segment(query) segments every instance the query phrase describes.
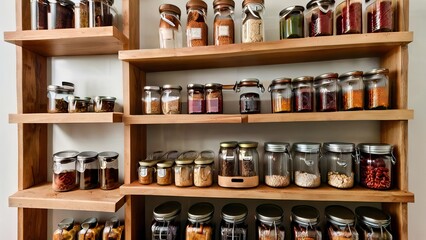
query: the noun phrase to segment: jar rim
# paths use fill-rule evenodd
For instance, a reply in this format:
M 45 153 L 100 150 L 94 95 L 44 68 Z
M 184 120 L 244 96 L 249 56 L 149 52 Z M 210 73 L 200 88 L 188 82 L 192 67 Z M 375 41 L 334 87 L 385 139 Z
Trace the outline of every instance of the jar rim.
M 244 142 L 239 142 L 238 145 L 240 148 L 257 148 L 258 144 L 258 142 L 246 141 L 242 141 Z
M 222 214 L 222 219 L 226 221 L 227 222 L 234 222 L 238 223 L 239 222 L 243 222 L 246 218 L 248 214 L 248 208 L 244 205 L 240 203 L 229 203 L 222 207 L 221 216 Z
M 335 1 L 333 0 L 311 0 L 311 2 L 310 0 L 306 6 L 306 9 L 310 9 L 316 5 L 322 4 L 326 4 L 331 5 L 335 3 Z
M 289 14 L 293 12 L 302 12 L 302 14 L 305 9 L 304 7 L 299 5 L 294 5 L 296 6 L 291 6 L 284 9 L 280 11 L 279 15 L 281 18 L 284 17 Z
M 358 149 L 362 152 L 368 153 L 371 154 L 391 154 L 393 149 L 393 146 L 389 144 L 381 143 L 361 143 L 358 145 Z
M 155 165 L 157 165 L 157 167 L 162 168 L 168 168 L 173 166 L 174 162 L 175 161 L 170 160 L 168 161 L 159 162 Z
M 330 72 L 328 73 L 324 73 L 316 77 L 315 78 L 314 80 L 315 82 L 320 81 L 326 79 L 338 79 L 339 74 L 337 73 Z
M 223 87 L 223 85 L 219 83 L 207 83 L 209 84 L 205 84 L 205 89 L 222 89 Z
M 180 8 L 175 5 L 171 4 L 161 4 L 159 7 L 159 13 L 166 12 L 171 12 L 179 16 L 179 17 L 181 16 L 181 12 Z
M 80 152 L 77 156 L 77 160 L 80 162 L 86 163 L 95 161 L 96 159 L 97 161 L 98 154 L 97 152 L 91 151 L 83 151 L 85 152 Z
M 186 5 L 186 9 L 189 10 L 191 8 L 195 8 L 204 9 L 205 12 L 207 12 L 207 5 L 204 1 L 200 0 L 189 0 Z
M 222 142 L 220 143 L 220 147 L 228 148 L 232 147 L 234 148 L 238 146 L 238 142 L 236 141 L 225 141 L 227 142 Z
M 119 154 L 117 152 L 109 151 L 106 151 L 102 152 L 98 154 L 98 158 L 102 159 L 100 160 L 104 160 L 108 162 L 109 162 L 113 161 L 118 158 Z
M 202 84 L 196 84 L 192 83 L 187 85 L 187 89 L 200 89 L 202 90 L 206 87 Z
M 167 85 L 163 85 L 162 89 L 165 90 L 170 90 L 168 89 L 173 90 L 177 90 L 181 91 L 182 89 L 183 88 L 179 85 L 175 85 L 165 84 Z
M 327 142 L 323 144 L 323 148 L 327 151 L 332 152 L 336 152 L 340 153 L 341 152 L 346 153 L 350 153 L 354 151 L 355 149 L 355 144 L 351 143 L 339 142 Z
M 265 141 L 264 146 L 265 151 L 274 152 L 284 152 L 288 151 L 288 149 L 290 145 L 289 143 L 281 142 L 266 142 Z
M 148 160 L 150 161 L 142 160 L 144 161 L 139 161 L 139 165 L 142 167 L 151 167 L 155 166 L 158 162 L 157 160 Z
M 262 4 L 262 5 L 264 4 L 264 0 L 245 0 L 242 2 L 242 6 L 243 8 L 248 4 L 254 3 L 255 4 Z
M 343 206 L 337 205 L 330 205 L 332 206 L 327 206 L 325 209 L 325 214 L 328 220 L 334 224 L 339 225 L 353 225 L 355 222 L 355 214 L 348 208 Z
M 364 206 L 360 206 L 362 207 L 358 207 L 354 210 L 356 215 L 359 220 L 366 224 L 377 228 L 382 226 L 385 227 L 389 225 L 391 221 L 391 216 L 380 209 L 374 207 Z
M 153 212 L 153 216 L 155 220 L 160 221 L 168 221 L 174 219 L 180 213 L 181 209 L 181 205 L 179 202 L 175 201 L 169 201 L 161 204 L 154 208 Z
M 314 78 L 311 76 L 299 76 L 301 77 L 294 78 L 292 79 L 292 83 L 298 83 L 313 82 Z
M 305 205 L 301 205 L 297 206 L 294 206 L 291 211 L 292 222 L 293 221 L 294 221 L 300 224 L 309 224 L 316 225 L 319 221 L 319 211 L 315 208 L 311 206 Z
M 161 89 L 161 87 L 159 86 L 145 86 L 144 89 L 145 90 L 160 91 Z
M 319 152 L 320 150 L 321 145 L 320 143 L 306 142 L 297 142 L 299 143 L 294 143 L 293 146 L 294 150 L 301 152 L 308 153 Z
M 364 73 L 364 76 L 368 76 L 372 75 L 381 74 L 388 75 L 389 73 L 389 69 L 385 68 L 379 68 L 377 69 L 373 69 Z
M 235 2 L 232 0 L 214 0 L 213 3 L 213 7 L 216 8 L 220 6 L 228 6 L 234 8 L 235 6 Z
M 340 80 L 344 81 L 349 79 L 351 77 L 362 77 L 363 75 L 363 71 L 358 71 L 354 70 L 356 71 L 345 72 L 347 73 L 342 74 L 339 76 L 339 80 Z
M 70 150 L 66 150 L 68 151 L 63 151 L 55 153 L 53 156 L 53 161 L 56 162 L 63 163 L 75 161 L 77 159 L 77 155 L 80 153 L 78 151 Z

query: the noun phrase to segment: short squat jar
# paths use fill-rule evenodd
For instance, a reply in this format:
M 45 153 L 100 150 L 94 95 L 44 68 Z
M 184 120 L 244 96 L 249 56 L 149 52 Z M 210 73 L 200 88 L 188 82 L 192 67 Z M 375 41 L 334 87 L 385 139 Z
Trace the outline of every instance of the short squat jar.
M 213 0 L 214 14 L 215 12 L 214 25 L 213 34 L 214 44 L 217 46 L 222 45 L 233 44 L 235 41 L 235 31 L 234 16 L 234 12 L 235 2 L 232 0 Z
M 381 110 L 388 109 L 390 105 L 389 90 L 389 80 L 388 76 L 389 74 L 389 70 L 384 68 L 379 69 L 374 69 L 365 73 L 364 72 L 364 76 L 365 94 L 364 92 L 365 100 L 365 108 L 369 110 Z
M 290 147 L 289 143 L 273 142 L 267 142 L 264 146 L 265 151 L 264 156 L 264 166 L 265 184 L 271 187 L 285 187 L 290 184 L 291 176 L 291 156 L 289 152 Z
M 30 0 L 31 8 L 31 29 L 34 30 L 44 30 L 48 29 L 48 19 L 49 5 L 49 1 L 47 0 Z
M 77 182 L 80 189 L 84 190 L 91 189 L 95 188 L 99 186 L 99 168 L 98 153 L 89 151 L 81 152 L 77 157 Z
M 390 215 L 379 209 L 374 207 L 363 206 L 355 208 L 355 213 L 357 217 L 357 229 L 361 239 L 372 240 L 392 240 L 393 238 L 392 234 L 390 230 L 391 219 Z
M 278 206 L 274 204 L 261 204 L 256 209 L 256 239 L 277 239 L 281 240 L 285 239 L 285 228 L 283 224 L 283 217 L 284 213 L 282 209 Z
M 327 222 L 326 227 L 327 231 L 328 239 L 332 240 L 336 239 L 353 240 L 358 240 L 359 238 L 358 234 L 355 228 L 355 214 L 349 209 L 345 207 L 336 205 L 326 207 L 325 212 Z
M 295 240 L 309 239 L 316 240 L 322 240 L 322 235 L 321 231 L 319 227 L 319 216 L 320 218 L 319 211 L 315 208 L 310 206 L 304 205 L 299 205 L 301 206 L 296 206 L 292 208 L 291 213 L 291 219 L 292 239 Z
M 160 185 L 170 185 L 172 184 L 174 179 L 173 174 L 173 168 L 174 161 L 168 160 L 169 161 L 160 162 L 156 164 L 156 174 L 157 184 Z
M 153 160 L 148 160 L 150 161 L 141 161 L 139 162 L 138 175 L 138 180 L 140 184 L 147 185 L 152 183 L 155 182 L 156 176 L 156 167 L 157 161 Z
M 245 222 L 248 214 L 248 210 L 246 206 L 242 204 L 238 203 L 231 203 L 226 205 L 222 208 L 221 215 L 222 218 L 220 228 L 220 239 L 231 239 L 248 240 L 248 226 Z
M 188 84 L 187 87 L 187 104 L 188 114 L 202 114 L 206 112 L 205 89 L 204 85 L 200 84 Z
M 338 74 L 336 73 L 326 73 L 316 77 L 314 82 L 315 94 L 315 99 L 316 99 L 315 103 L 317 112 L 330 112 L 338 110 L 339 96 Z
M 295 77 L 292 81 L 293 95 L 293 110 L 296 112 L 313 112 L 314 110 L 314 93 L 313 82 L 314 78 L 310 76 L 304 76 L 296 78 Z
M 175 161 L 176 165 L 174 168 L 175 184 L 178 187 L 186 187 L 193 186 L 194 178 L 193 174 L 194 168 L 194 158 L 187 157 L 181 157 L 183 158 L 179 158 Z M 188 153 L 188 152 L 184 153 L 183 152 L 184 156 Z M 199 153 L 193 152 L 198 155 L 195 158 L 199 155 L 197 154 Z
M 284 9 L 279 13 L 280 19 L 280 39 L 301 38 L 303 38 L 305 33 L 304 22 L 304 12 L 305 8 L 302 6 L 292 6 Z
M 118 158 L 119 154 L 115 152 L 102 152 L 98 154 L 99 166 L 100 164 L 99 178 L 100 188 L 104 190 L 109 190 L 114 189 L 119 187 L 119 175 Z
M 294 181 L 296 185 L 300 187 L 311 188 L 319 187 L 321 183 L 320 166 L 320 143 L 294 143 L 293 146 L 293 159 L 294 177 Z
M 291 79 L 289 78 L 276 78 L 278 79 L 274 79 L 268 89 L 269 92 L 271 92 L 271 105 L 272 113 L 278 113 L 291 112 L 292 110 L 292 94 Z
M 185 231 L 186 240 L 209 240 L 213 239 L 214 235 L 214 225 L 211 221 L 214 213 L 214 208 L 212 204 L 206 202 L 202 202 L 193 205 L 189 208 L 188 213 L 188 221 L 186 227 L 186 233 Z
M 343 74 L 339 76 L 339 85 L 341 90 L 340 103 L 340 109 L 344 111 L 361 110 L 364 108 L 364 84 L 362 79 L 363 73 L 362 71 L 352 71 Z
M 187 39 L 187 47 L 208 46 L 208 27 L 206 22 L 207 14 L 207 5 L 204 1 L 200 0 L 189 0 L 186 5 L 187 13 L 186 37 Z
M 182 87 L 177 85 L 164 85 L 162 88 L 161 105 L 163 114 L 179 114 L 182 112 L 181 107 L 181 93 Z
M 223 95 L 222 91 L 223 85 L 218 83 L 210 83 L 205 85 L 205 91 L 206 113 L 209 114 L 222 114 L 223 112 Z
M 335 18 L 336 24 L 336 35 L 349 34 L 358 34 L 362 33 L 362 0 L 342 0 L 337 6 L 335 12 L 336 20 Z
M 80 153 L 76 151 L 61 151 L 63 152 L 58 152 L 53 155 L 53 172 L 52 187 L 54 191 L 58 191 L 60 192 L 72 190 L 76 187 L 77 176 L 76 169 L 76 165 L 77 155 Z
M 176 6 L 172 4 L 163 4 L 159 6 L 160 19 L 159 32 L 160 48 L 182 48 L 182 29 L 180 20 L 181 14 L 181 10 Z
M 391 0 L 374 0 L 368 5 L 366 9 L 367 19 L 367 33 L 384 32 L 390 32 L 394 31 L 394 10 L 396 6 L 394 4 L 395 1 Z
M 96 96 L 94 99 L 94 111 L 97 112 L 114 112 L 116 98 L 115 97 L 107 96 Z
M 174 201 L 168 201 L 170 202 L 165 202 L 161 204 L 154 208 L 153 213 L 153 221 L 151 226 L 152 240 L 160 240 L 164 239 L 171 240 L 178 240 L 180 237 L 180 224 L 177 219 L 181 210 L 181 203 Z
M 242 10 L 243 14 L 242 19 L 242 43 L 262 42 L 265 41 L 264 18 L 264 13 L 265 9 L 264 4 L 264 0 L 244 0 L 242 3 Z
M 354 185 L 354 171 L 355 155 L 354 157 L 355 149 L 355 145 L 352 143 L 328 142 L 323 144 L 323 157 L 327 164 L 327 183 L 331 186 L 336 188 L 343 189 L 352 188 Z
M 90 111 L 91 99 L 90 97 L 86 97 L 82 98 L 75 96 L 69 96 L 68 99 L 68 112 L 71 113 L 77 113 L 88 112 Z
M 209 187 L 213 184 L 214 162 L 215 155 L 213 151 L 206 150 L 208 151 L 203 151 L 201 152 L 199 157 L 193 162 L 195 163 L 194 170 L 194 185 L 198 187 Z
M 162 113 L 161 108 L 161 88 L 158 86 L 145 86 L 144 89 L 142 101 L 143 107 L 143 114 L 149 115 L 160 114 Z
M 70 97 L 73 96 L 74 92 L 74 85 L 71 83 L 66 82 L 62 82 L 62 86 L 56 85 L 49 85 L 47 89 L 48 93 L 47 94 L 49 100 L 48 105 L 48 110 L 47 108 L 48 113 L 67 113 L 68 111 L 69 106 L 68 102 Z
M 329 36 L 333 35 L 334 13 L 334 0 L 310 0 L 306 6 L 307 12 L 305 15 L 306 19 L 307 36 L 312 37 L 325 36 Z
M 234 89 L 237 93 L 241 91 L 240 100 L 240 114 L 253 114 L 261 112 L 261 104 L 260 93 L 263 93 L 265 90 L 263 86 L 258 79 L 254 78 L 248 78 L 240 81 L 235 84 Z
M 231 141 L 227 142 L 221 142 L 218 156 L 219 160 L 219 176 L 230 177 L 234 176 L 238 176 L 238 142 L 234 141 Z

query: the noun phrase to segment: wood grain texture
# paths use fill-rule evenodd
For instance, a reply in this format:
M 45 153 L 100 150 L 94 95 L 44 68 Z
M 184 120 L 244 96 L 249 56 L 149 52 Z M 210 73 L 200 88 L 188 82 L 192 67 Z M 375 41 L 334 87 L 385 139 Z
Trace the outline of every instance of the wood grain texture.
M 43 209 L 18 208 L 18 240 L 34 240 L 49 239 L 47 231 L 47 221 L 48 211 Z
M 145 233 L 146 231 L 150 231 L 150 227 L 145 227 L 145 197 L 143 196 L 127 196 L 126 204 L 125 219 L 125 229 L 126 239 L 144 239 Z
M 123 22 L 123 34 L 129 39 L 128 43 L 129 44 L 125 46 L 125 49 L 137 49 L 139 48 L 140 38 L 140 29 L 139 18 L 140 20 L 139 7 L 140 1 L 130 0 L 122 0 Z
M 406 240 L 410 239 L 408 233 L 408 204 L 406 203 L 383 203 L 382 205 L 382 209 L 386 212 L 390 214 L 392 219 L 391 220 L 392 232 L 394 239 Z
M 48 113 L 39 113 L 17 114 L 9 114 L 9 123 L 45 123 L 56 124 L 79 123 L 118 123 L 122 122 L 122 118 L 123 114 L 116 112 L 108 112 L 104 113 L 56 113 L 52 114 Z

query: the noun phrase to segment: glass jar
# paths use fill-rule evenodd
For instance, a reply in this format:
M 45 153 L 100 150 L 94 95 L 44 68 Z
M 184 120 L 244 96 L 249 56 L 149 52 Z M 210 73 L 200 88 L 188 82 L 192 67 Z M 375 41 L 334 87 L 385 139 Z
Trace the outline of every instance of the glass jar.
M 156 169 L 155 167 L 158 162 L 159 161 L 152 160 L 148 160 L 150 161 L 141 161 L 139 162 L 138 175 L 138 180 L 140 184 L 147 185 L 152 183 L 155 181 L 155 177 Z
M 198 187 L 210 187 L 213 183 L 213 175 L 214 167 L 213 167 L 215 155 L 213 151 L 202 151 L 199 156 L 194 162 L 195 163 L 194 170 L 194 185 Z
M 52 187 L 54 191 L 60 191 L 58 192 L 67 191 L 74 189 L 76 185 L 76 165 L 77 155 L 80 153 L 76 151 L 61 151 L 63 152 L 58 152 L 53 155 L 53 174 Z
M 367 33 L 382 32 L 390 32 L 394 31 L 394 9 L 397 5 L 393 3 L 393 0 L 374 0 L 368 5 L 366 9 L 367 19 Z
M 99 186 L 99 168 L 98 153 L 89 151 L 81 152 L 77 157 L 77 183 L 80 189 L 84 190 L 91 189 L 95 188 Z
M 159 30 L 159 34 L 160 48 L 182 48 L 182 29 L 180 20 L 181 14 L 181 10 L 176 6 L 172 4 L 163 4 L 159 6 L 160 19 Z
M 219 175 L 222 176 L 227 177 L 238 176 L 238 142 L 232 141 L 228 142 L 221 142 L 218 156 L 219 160 Z
M 80 225 L 75 223 L 73 218 L 66 218 L 61 221 L 58 225 L 58 229 L 53 233 L 53 240 L 60 240 L 64 239 L 73 240 L 77 240 L 76 236 L 78 232 L 80 229 Z
M 280 39 L 299 38 L 303 38 L 304 36 L 305 29 L 304 28 L 304 12 L 305 8 L 302 6 L 292 6 L 284 9 L 279 13 L 280 19 Z
M 98 154 L 98 158 L 100 166 L 99 180 L 101 189 L 106 190 L 114 189 L 118 187 L 119 187 L 119 173 L 118 158 L 119 154 L 115 152 L 102 152 Z
M 359 152 L 359 157 L 358 161 L 359 167 L 359 171 L 360 182 L 363 186 L 371 189 L 386 190 L 391 188 L 393 184 L 392 178 L 393 166 L 396 160 L 393 154 L 393 146 L 388 144 L 376 144 L 364 143 L 358 145 L 357 149 Z
M 89 112 L 90 110 L 91 98 L 89 97 L 80 98 L 76 96 L 71 96 L 68 96 L 67 101 L 68 99 L 68 112 L 71 113 L 76 113 Z
M 149 115 L 154 114 L 160 114 L 162 113 L 161 106 L 161 90 L 159 86 L 145 86 L 144 89 L 142 101 L 143 105 L 143 114 Z
M 241 91 L 240 100 L 240 114 L 246 114 L 261 113 L 261 101 L 259 93 L 263 93 L 265 90 L 263 86 L 258 79 L 254 78 L 248 78 L 240 81 L 235 84 L 234 89 L 237 93 Z
M 214 44 L 217 46 L 221 45 L 234 44 L 234 15 L 233 17 L 235 4 L 233 0 L 214 0 L 213 4 L 215 16 L 214 21 Z
M 49 0 L 50 6 L 50 20 L 51 26 L 50 24 L 49 29 L 75 28 L 74 27 L 74 11 L 75 5 L 73 1 L 69 0 Z
M 165 114 L 180 114 L 181 112 L 181 100 L 180 93 L 182 89 L 182 87 L 177 85 L 165 85 L 161 88 L 163 89 L 161 99 L 162 113 Z
M 341 98 L 340 110 L 362 110 L 364 106 L 364 84 L 362 79 L 363 73 L 362 71 L 353 71 L 349 72 L 343 74 L 339 76 L 339 84 L 341 91 L 341 95 L 340 100 Z
M 265 151 L 264 156 L 264 164 L 265 184 L 271 187 L 285 187 L 290 184 L 291 176 L 291 156 L 289 152 L 289 143 L 273 142 L 268 142 L 264 144 Z
M 320 166 L 320 143 L 293 143 L 293 150 L 294 154 L 293 158 L 294 178 L 295 184 L 301 187 L 312 188 L 319 187 L 321 183 Z
M 269 92 L 271 92 L 271 103 L 272 113 L 276 113 L 291 112 L 292 110 L 292 96 L 291 79 L 289 78 L 276 78 L 278 79 L 274 79 L 268 89 Z
M 315 78 L 314 86 L 315 90 L 316 101 L 316 111 L 321 112 L 329 112 L 338 110 L 339 96 L 338 74 L 336 73 L 325 73 Z
M 249 177 L 258 176 L 258 172 L 259 156 L 257 150 L 258 143 L 256 142 L 239 142 L 238 147 L 239 145 L 239 153 L 238 157 L 239 161 L 239 176 L 245 177 Z
M 325 36 L 329 36 L 333 35 L 334 11 L 334 0 L 311 0 L 306 7 L 307 11 L 306 18 L 306 30 L 309 32 L 305 35 L 311 37 Z
M 76 7 L 76 27 L 83 28 L 92 27 L 113 26 L 117 26 L 117 13 L 116 9 L 112 6 L 114 2 L 113 0 L 80 0 L 78 5 Z
M 264 0 L 244 0 L 242 3 L 242 10 L 243 14 L 242 21 L 242 43 L 263 42 L 265 41 L 264 21 L 263 18 L 265 8 L 264 5 Z
M 211 222 L 212 216 L 213 218 L 214 208 L 212 204 L 204 202 L 198 203 L 191 206 L 188 211 L 188 222 L 186 226 L 186 240 L 209 240 L 213 239 L 214 233 L 214 226 Z
M 173 178 L 172 167 L 174 163 L 174 161 L 168 160 L 169 161 L 160 162 L 156 164 L 156 174 L 157 184 L 160 185 L 169 185 L 173 183 Z
M 355 147 L 353 143 L 328 142 L 323 144 L 323 156 L 327 164 L 327 181 L 329 185 L 339 189 L 343 189 L 352 188 L 354 185 L 354 167 L 355 157 L 354 155 Z
M 205 107 L 205 98 L 204 85 L 200 84 L 188 84 L 187 87 L 187 95 L 188 93 L 187 100 L 187 104 L 188 114 L 202 114 L 206 112 Z
M 278 206 L 273 204 L 261 204 L 256 209 L 256 239 L 263 240 L 273 239 L 276 240 L 285 240 L 285 228 L 283 224 L 283 217 L 284 213 L 282 209 Z
M 208 27 L 206 22 L 207 14 L 207 5 L 204 1 L 200 0 L 189 0 L 186 5 L 187 13 L 187 24 L 186 29 L 187 43 L 187 47 L 206 46 L 208 45 Z
M 75 11 L 75 27 L 78 28 L 87 28 L 89 27 L 89 23 L 90 13 L 91 13 L 90 8 L 93 2 L 92 0 L 80 0 L 76 2 Z
M 181 154 L 175 162 L 176 166 L 174 167 L 175 185 L 179 187 L 186 187 L 193 186 L 194 180 L 193 171 L 194 173 L 194 160 L 198 158 L 199 154 L 198 152 L 194 151 L 186 151 Z
M 87 240 L 100 239 L 102 236 L 102 230 L 104 229 L 104 225 L 102 224 L 98 224 L 98 219 L 96 218 L 87 218 L 89 219 L 85 219 L 81 225 L 81 229 L 78 234 L 78 239 L 81 240 Z
M 102 236 L 102 240 L 119 240 L 124 239 L 124 225 L 122 225 L 117 217 L 112 217 L 111 219 L 107 220 L 105 224 L 105 228 L 103 230 Z
M 291 211 L 291 218 L 292 240 L 303 240 L 307 239 L 314 240 L 322 240 L 322 234 L 320 229 L 318 225 L 319 223 L 319 213 L 317 209 L 313 207 L 304 205 L 294 206 Z
M 336 17 L 335 22 L 336 20 L 336 35 L 347 34 L 358 34 L 362 33 L 362 4 L 361 0 L 342 0 L 340 4 L 336 8 L 335 13 Z
M 54 85 L 49 85 L 47 89 L 48 93 L 47 94 L 49 100 L 48 105 L 48 110 L 47 108 L 48 113 L 67 113 L 68 111 L 68 103 L 69 99 L 68 98 L 73 95 L 74 91 L 74 84 L 67 82 L 62 82 L 62 86 Z
M 391 216 L 386 213 L 378 208 L 365 206 L 355 208 L 355 213 L 357 217 L 357 227 L 359 235 L 360 235 L 360 239 L 371 240 L 392 240 L 393 238 L 391 232 L 390 233 Z
M 389 74 L 389 70 L 384 68 L 379 69 L 374 69 L 365 73 L 364 72 L 364 76 L 365 94 L 364 92 L 365 100 L 365 105 L 366 109 L 373 109 L 377 110 L 382 109 L 388 109 L 390 105 L 389 90 L 389 80 L 388 76 Z
M 238 203 L 231 203 L 226 205 L 222 208 L 221 217 L 222 217 L 220 229 L 220 239 L 244 240 L 248 239 L 248 226 L 245 222 L 246 218 L 248 214 L 248 210 L 246 206 L 242 204 Z
M 94 99 L 94 111 L 97 112 L 114 112 L 115 102 L 116 98 L 115 97 L 105 96 L 96 96 Z
M 34 30 L 44 30 L 48 29 L 48 19 L 49 5 L 49 1 L 47 0 L 30 0 L 31 8 L 31 29 Z
M 314 95 L 313 82 L 314 78 L 310 76 L 304 76 L 296 78 L 295 77 L 292 81 L 293 95 L 293 106 L 294 104 L 293 110 L 296 112 L 313 112 L 314 110 Z
M 151 226 L 152 240 L 161 240 L 165 239 L 170 240 L 178 240 L 180 237 L 180 225 L 177 218 L 181 210 L 181 203 L 174 201 L 168 201 L 170 202 L 165 202 L 161 204 L 154 208 L 153 213 L 153 221 Z
M 358 234 L 355 228 L 355 215 L 351 210 L 347 208 L 342 206 L 333 205 L 325 208 L 325 213 L 327 221 L 326 227 L 328 236 L 328 239 L 333 240 L 358 240 L 359 238 Z
M 216 83 L 210 83 L 205 85 L 205 89 L 206 97 L 205 96 L 206 102 L 206 113 L 209 114 L 222 114 L 223 112 L 223 99 L 222 88 L 223 88 L 222 84 Z

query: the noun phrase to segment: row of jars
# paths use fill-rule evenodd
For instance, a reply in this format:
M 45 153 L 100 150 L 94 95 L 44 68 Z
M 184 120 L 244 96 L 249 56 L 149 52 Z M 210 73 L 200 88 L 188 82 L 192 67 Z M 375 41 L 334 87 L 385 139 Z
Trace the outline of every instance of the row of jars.
M 62 151 L 54 154 L 53 157 L 53 172 L 52 187 L 54 191 L 64 192 L 72 190 L 77 187 L 83 190 L 91 189 L 99 187 L 104 190 L 114 189 L 119 187 L 118 153 L 114 152 L 103 152 L 99 153 L 91 151 L 80 152 L 76 151 Z
M 124 226 L 117 217 L 113 217 L 106 221 L 105 224 L 100 223 L 97 218 L 87 218 L 80 224 L 72 218 L 68 218 L 64 219 L 58 224 L 58 228 L 54 231 L 52 240 L 64 240 L 62 239 L 72 240 L 124 240 Z
M 291 239 L 297 240 L 304 239 L 316 240 L 327 239 L 345 239 L 356 240 L 360 239 L 381 240 L 393 239 L 390 230 L 391 216 L 377 208 L 364 206 L 355 208 L 355 213 L 348 208 L 337 205 L 332 205 L 325 208 L 326 229 L 323 234 L 319 226 L 321 220 L 319 212 L 315 207 L 304 205 L 292 207 L 290 220 Z M 158 205 L 153 211 L 153 222 L 151 228 L 152 240 L 167 239 L 171 240 L 180 239 L 180 225 L 178 218 L 182 206 L 177 202 L 171 201 Z M 201 202 L 193 205 L 189 208 L 187 222 L 184 234 L 186 240 L 206 240 L 215 239 L 215 225 L 213 221 L 214 206 L 206 202 Z M 254 239 L 264 240 L 268 239 L 285 240 L 284 213 L 282 208 L 274 204 L 257 205 L 255 219 L 256 235 Z M 221 221 L 218 229 L 219 239 L 249 239 L 247 219 L 249 211 L 245 205 L 238 203 L 231 203 L 224 206 L 221 210 Z
M 66 28 L 78 28 L 97 27 L 117 25 L 116 23 L 117 19 L 117 12 L 113 6 L 114 0 L 80 0 L 76 1 L 66 0 L 29 0 L 31 5 L 31 29 L 34 30 L 59 29 Z

